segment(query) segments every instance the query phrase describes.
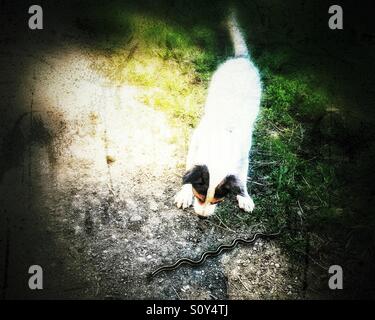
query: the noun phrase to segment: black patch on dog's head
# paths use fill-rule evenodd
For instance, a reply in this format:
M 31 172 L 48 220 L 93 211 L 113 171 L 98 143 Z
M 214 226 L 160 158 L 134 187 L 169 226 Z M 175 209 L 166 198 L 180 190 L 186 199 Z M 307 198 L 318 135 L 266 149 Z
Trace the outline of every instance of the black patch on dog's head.
M 208 169 L 206 165 L 195 165 L 191 170 L 187 171 L 183 177 L 183 184 L 185 184 L 190 183 L 197 192 L 202 195 L 206 195 L 207 193 L 208 188 L 209 184 L 209 173 Z
M 229 175 L 216 187 L 215 191 L 215 195 L 214 197 L 218 199 L 223 198 L 230 193 L 234 193 L 237 194 L 241 193 L 241 189 L 237 177 L 233 175 Z

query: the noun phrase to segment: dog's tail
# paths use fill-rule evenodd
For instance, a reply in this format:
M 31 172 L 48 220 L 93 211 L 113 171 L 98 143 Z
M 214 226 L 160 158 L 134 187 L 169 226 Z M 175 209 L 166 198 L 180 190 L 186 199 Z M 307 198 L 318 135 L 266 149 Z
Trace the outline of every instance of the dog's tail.
M 231 39 L 233 44 L 235 57 L 244 57 L 248 58 L 249 57 L 249 53 L 244 37 L 240 28 L 238 22 L 236 11 L 233 7 L 229 11 L 228 19 L 227 20 L 227 24 Z

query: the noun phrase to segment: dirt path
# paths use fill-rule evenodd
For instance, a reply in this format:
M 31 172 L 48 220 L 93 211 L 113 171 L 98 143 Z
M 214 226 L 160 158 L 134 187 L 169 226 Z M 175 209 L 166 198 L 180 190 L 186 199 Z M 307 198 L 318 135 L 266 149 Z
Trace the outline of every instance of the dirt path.
M 283 255 L 275 242 L 271 243 L 260 240 L 254 247 L 241 247 L 218 258 L 210 259 L 201 267 L 194 269 L 184 267 L 151 280 L 146 276 L 161 264 L 173 262 L 182 257 L 198 257 L 201 252 L 213 248 L 238 236 L 246 236 L 251 231 L 247 226 L 233 232 L 221 224 L 217 217 L 201 220 L 194 216 L 191 210 L 180 211 L 173 204 L 173 196 L 179 188 L 186 148 L 178 130 L 170 126 L 165 115 L 138 102 L 136 97 L 141 89 L 130 87 L 114 87 L 92 70 L 90 66 L 95 56 L 73 42 L 71 34 L 56 35 L 59 44 L 51 49 L 45 37 L 21 49 L 11 40 L 1 52 L 1 65 L 7 78 L 1 81 L 1 110 L 4 116 L 1 120 L 2 158 L 0 187 L 1 195 L 1 258 L 2 296 L 6 298 L 114 298 L 118 299 L 143 298 L 169 299 L 286 298 L 298 297 L 301 288 L 300 273 L 292 273 L 287 257 Z M 45 289 L 38 292 L 30 291 L 26 286 L 28 276 L 27 269 L 32 264 L 41 264 L 45 273 Z

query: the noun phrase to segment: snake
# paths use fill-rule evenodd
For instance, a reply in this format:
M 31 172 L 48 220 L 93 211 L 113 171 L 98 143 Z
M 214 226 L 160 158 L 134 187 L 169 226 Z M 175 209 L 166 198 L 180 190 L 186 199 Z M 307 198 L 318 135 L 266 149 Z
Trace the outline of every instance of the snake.
M 249 238 L 239 238 L 241 237 L 236 238 L 229 244 L 223 244 L 219 246 L 214 250 L 209 250 L 202 253 L 199 259 L 195 260 L 188 258 L 182 258 L 178 260 L 174 263 L 170 265 L 163 265 L 155 270 L 150 275 L 152 278 L 164 271 L 172 271 L 178 269 L 182 265 L 189 265 L 193 267 L 198 266 L 202 264 L 206 261 L 207 257 L 212 257 L 220 255 L 224 250 L 230 250 L 234 249 L 237 245 L 241 243 L 246 244 L 250 244 L 256 241 L 259 237 L 268 238 L 278 236 L 281 232 L 282 228 L 278 232 L 272 233 L 267 233 L 259 232 L 255 233 Z

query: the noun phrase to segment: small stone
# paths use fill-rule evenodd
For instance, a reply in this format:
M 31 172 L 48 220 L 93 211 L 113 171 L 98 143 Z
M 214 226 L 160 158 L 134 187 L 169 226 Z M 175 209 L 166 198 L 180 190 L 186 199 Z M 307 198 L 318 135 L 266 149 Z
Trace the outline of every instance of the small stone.
M 190 289 L 190 286 L 188 285 L 183 286 L 181 289 L 184 293 L 185 292 Z
M 131 222 L 137 222 L 142 220 L 142 217 L 136 214 L 136 215 L 131 216 L 130 219 Z
M 158 206 L 156 202 L 152 202 L 149 207 L 150 207 L 150 210 L 155 211 L 157 211 L 158 210 Z
M 115 162 L 116 160 L 113 156 L 109 155 L 106 156 L 106 161 L 108 165 L 109 165 Z
M 277 268 L 281 267 L 280 266 L 280 264 L 276 263 L 275 266 Z
M 74 229 L 75 234 L 79 234 L 81 232 L 82 228 L 79 226 L 75 226 Z

